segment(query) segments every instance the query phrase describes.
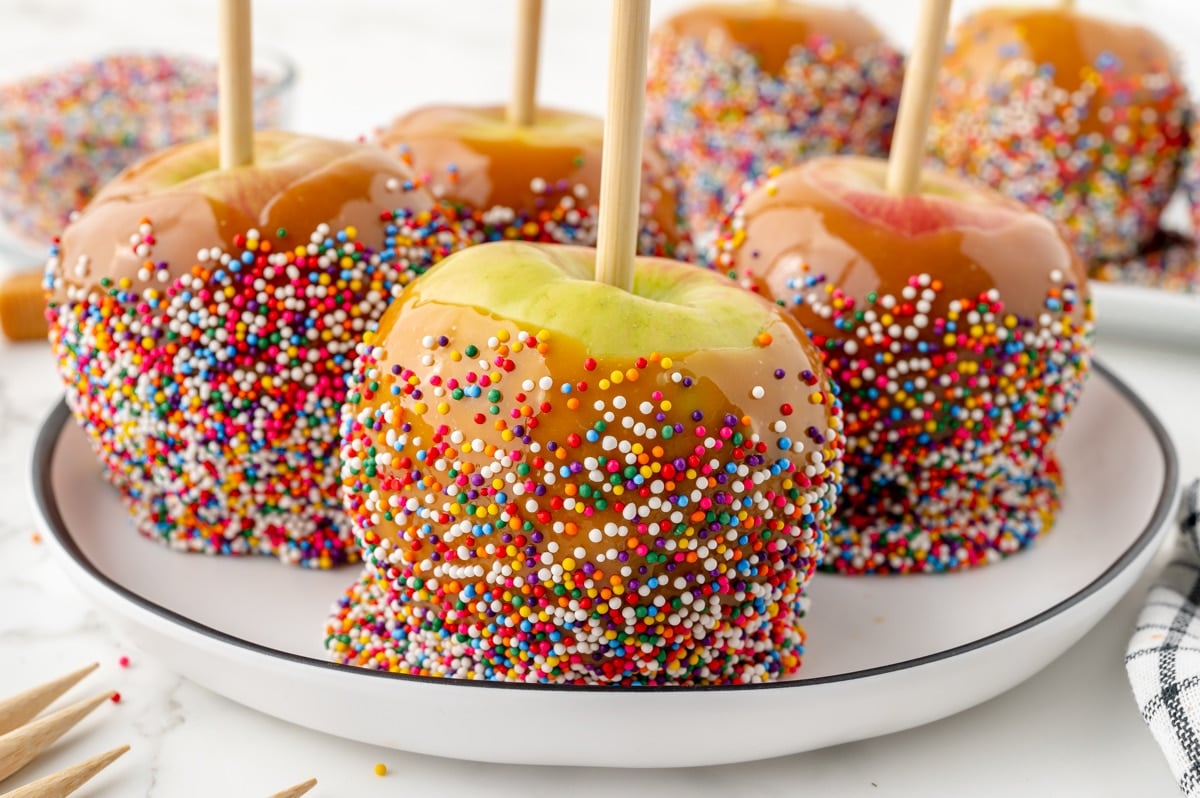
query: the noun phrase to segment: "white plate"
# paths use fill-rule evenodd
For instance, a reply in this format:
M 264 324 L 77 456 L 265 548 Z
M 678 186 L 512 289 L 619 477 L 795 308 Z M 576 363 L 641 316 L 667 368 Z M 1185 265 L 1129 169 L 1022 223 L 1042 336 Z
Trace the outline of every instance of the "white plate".
M 1145 338 L 1186 346 L 1200 346 L 1200 294 L 1184 294 L 1139 286 L 1100 282 L 1093 280 L 1090 284 L 1095 302 L 1098 329 L 1101 336 L 1106 338 L 1111 336 Z
M 1090 382 L 1060 446 L 1068 493 L 1056 529 L 1027 552 L 977 571 L 943 576 L 853 578 L 819 575 L 813 583 L 809 649 L 801 677 L 771 685 L 721 688 L 602 688 L 505 685 L 399 676 L 355 670 L 320 660 L 324 615 L 355 573 L 302 571 L 265 560 L 232 560 L 180 554 L 135 535 L 113 490 L 104 483 L 83 436 L 61 404 L 45 421 L 33 455 L 32 488 L 41 523 L 69 577 L 143 650 L 192 680 L 249 707 L 331 734 L 404 750 L 491 762 L 591 766 L 683 766 L 745 761 L 793 753 L 910 728 L 961 711 L 1013 687 L 1058 657 L 1096 623 L 1137 579 L 1166 534 L 1177 487 L 1176 455 L 1160 423 L 1131 391 L 1101 369 Z

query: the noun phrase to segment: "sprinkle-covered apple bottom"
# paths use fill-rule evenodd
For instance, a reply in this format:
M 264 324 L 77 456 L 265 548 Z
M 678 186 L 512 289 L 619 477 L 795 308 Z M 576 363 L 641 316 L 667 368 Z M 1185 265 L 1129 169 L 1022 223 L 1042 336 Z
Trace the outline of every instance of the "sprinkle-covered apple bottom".
M 141 534 L 180 550 L 213 554 L 265 554 L 299 565 L 324 568 L 358 558 L 338 493 L 337 435 L 347 370 L 362 329 L 382 315 L 394 290 L 460 244 L 449 219 L 437 211 L 384 213 L 384 249 L 377 253 L 362 245 L 354 228 L 339 230 L 249 232 L 234 238 L 231 252 L 216 247 L 199 251 L 192 268 L 154 260 L 155 224 L 147 218 L 131 234 L 131 247 L 145 262 L 137 274 L 115 280 L 105 277 L 95 289 L 62 288 L 53 276 L 63 270 L 84 280 L 91 266 L 85 256 L 77 263 L 58 264 L 57 247 L 48 266 L 48 288 L 66 295 L 47 309 L 51 341 L 66 388 L 66 401 L 104 467 L 105 477 L 118 489 Z
M 633 686 L 755 683 L 777 679 L 799 670 L 806 636 L 801 623 L 808 602 L 795 584 L 789 594 L 795 598 L 770 619 L 743 615 L 739 606 L 729 604 L 705 637 L 677 623 L 663 628 L 666 612 L 640 617 L 634 625 L 635 635 L 600 636 L 590 654 L 566 650 L 580 648 L 570 630 L 547 631 L 552 625 L 528 620 L 512 625 L 504 621 L 529 603 L 502 590 L 463 597 L 497 606 L 496 623 L 482 629 L 429 603 L 406 600 L 389 587 L 369 566 L 338 602 L 327 625 L 325 645 L 330 658 L 339 664 L 413 675 L 496 681 Z M 657 638 L 663 645 L 646 645 L 640 641 Z
M 851 496 L 848 489 L 844 511 L 835 516 L 827 552 L 820 568 L 845 574 L 948 572 L 990 563 L 1022 550 L 1051 528 L 1060 505 L 1062 475 L 1055 457 L 1035 463 L 1018 465 L 1007 461 L 984 471 L 967 463 L 960 469 L 928 469 L 911 482 L 878 484 L 865 496 Z M 907 496 L 920 494 L 922 501 L 914 503 Z
M 538 683 L 669 684 L 738 683 L 768 680 L 798 668 L 800 591 L 816 568 L 840 488 L 843 446 L 841 405 L 810 341 L 785 311 L 712 272 L 666 259 L 638 258 L 630 293 L 594 280 L 595 249 L 504 243 L 467 247 L 406 288 L 358 350 L 343 416 L 343 498 L 364 552 L 368 582 L 352 589 L 330 624 L 327 648 L 336 661 L 406 673 Z

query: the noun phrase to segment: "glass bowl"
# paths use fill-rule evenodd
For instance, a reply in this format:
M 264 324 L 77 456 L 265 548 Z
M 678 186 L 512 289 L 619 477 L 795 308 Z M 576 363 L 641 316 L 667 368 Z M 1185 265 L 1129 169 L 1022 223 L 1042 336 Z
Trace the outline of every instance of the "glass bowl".
M 159 149 L 214 133 L 217 122 L 217 72 L 215 62 L 189 55 L 152 52 L 122 51 L 75 63 L 0 86 L 0 222 L 11 249 L 23 249 L 40 257 L 74 211 L 81 209 L 97 190 L 124 168 Z M 280 54 L 254 54 L 254 111 L 256 128 L 277 128 L 286 126 L 296 79 L 294 64 Z

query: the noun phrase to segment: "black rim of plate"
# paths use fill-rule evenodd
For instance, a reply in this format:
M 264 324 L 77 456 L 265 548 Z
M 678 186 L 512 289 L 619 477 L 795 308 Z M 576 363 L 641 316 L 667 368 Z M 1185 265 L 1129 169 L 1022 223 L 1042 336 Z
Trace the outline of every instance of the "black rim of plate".
M 1098 361 L 1092 378 L 1103 377 L 1135 408 L 1156 439 L 1164 464 L 1164 482 L 1152 517 L 1131 545 L 1102 573 L 1076 593 L 1020 623 L 965 644 L 897 663 L 828 676 L 749 684 L 688 686 L 623 686 L 551 684 L 454 679 L 393 673 L 355 668 L 307 656 L 285 652 L 225 633 L 179 614 L 137 594 L 104 574 L 86 557 L 67 530 L 55 499 L 50 473 L 57 441 L 71 415 L 61 399 L 40 428 L 32 455 L 32 492 L 38 509 L 60 547 L 91 579 L 130 603 L 176 625 L 220 643 L 287 662 L 370 678 L 446 686 L 565 692 L 738 691 L 795 688 L 871 678 L 933 663 L 979 650 L 1033 628 L 1074 607 L 1106 586 L 1148 547 L 1170 512 L 1179 486 L 1177 454 L 1164 425 L 1137 394 Z

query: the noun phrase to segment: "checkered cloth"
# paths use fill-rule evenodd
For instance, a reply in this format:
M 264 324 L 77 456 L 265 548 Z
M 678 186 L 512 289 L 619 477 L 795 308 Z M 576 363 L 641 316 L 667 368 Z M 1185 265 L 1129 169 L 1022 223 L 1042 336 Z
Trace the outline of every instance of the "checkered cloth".
M 1193 483 L 1184 493 L 1180 510 L 1180 536 L 1174 556 L 1149 593 L 1126 654 L 1126 670 L 1143 718 L 1161 747 L 1184 794 L 1190 798 L 1200 798 L 1200 483 Z

